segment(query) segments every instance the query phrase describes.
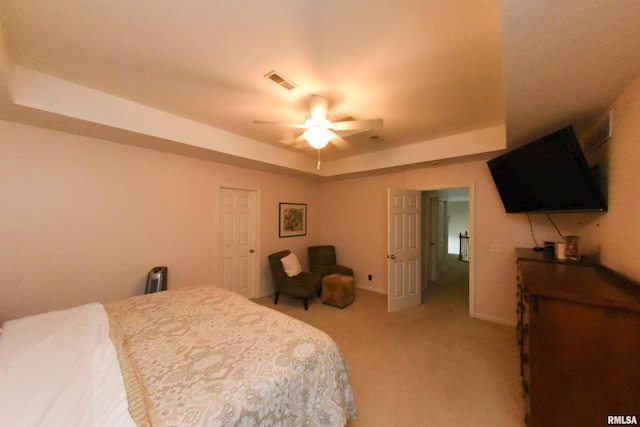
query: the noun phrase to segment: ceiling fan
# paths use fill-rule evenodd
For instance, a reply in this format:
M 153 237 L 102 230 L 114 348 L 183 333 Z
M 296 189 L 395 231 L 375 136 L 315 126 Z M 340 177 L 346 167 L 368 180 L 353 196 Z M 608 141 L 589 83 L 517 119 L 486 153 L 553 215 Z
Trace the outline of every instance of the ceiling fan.
M 286 123 L 258 120 L 253 121 L 257 124 L 265 124 L 285 126 L 305 130 L 298 138 L 291 141 L 282 141 L 288 145 L 297 142 L 308 143 L 312 147 L 318 150 L 323 149 L 330 141 L 339 148 L 344 149 L 349 147 L 349 143 L 342 138 L 343 137 L 375 129 L 381 128 L 383 124 L 383 119 L 355 120 L 349 118 L 339 121 L 334 122 L 330 121 L 327 114 L 329 106 L 329 98 L 324 96 L 314 94 L 310 96 L 310 114 L 308 119 L 303 123 Z

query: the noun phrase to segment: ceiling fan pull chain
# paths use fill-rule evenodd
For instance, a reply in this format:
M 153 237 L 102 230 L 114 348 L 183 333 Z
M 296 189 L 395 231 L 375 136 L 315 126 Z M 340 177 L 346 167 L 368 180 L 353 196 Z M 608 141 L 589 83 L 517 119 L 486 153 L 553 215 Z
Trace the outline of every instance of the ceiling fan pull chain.
M 320 149 L 317 150 L 318 155 L 317 170 L 319 170 L 321 165 L 320 156 Z

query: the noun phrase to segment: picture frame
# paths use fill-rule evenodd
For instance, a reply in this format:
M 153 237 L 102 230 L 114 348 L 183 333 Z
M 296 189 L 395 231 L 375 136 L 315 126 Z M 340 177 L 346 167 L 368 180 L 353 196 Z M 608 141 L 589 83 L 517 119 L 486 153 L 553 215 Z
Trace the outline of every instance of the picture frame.
M 288 237 L 303 236 L 307 234 L 307 205 L 300 203 L 281 203 L 279 205 L 279 238 Z

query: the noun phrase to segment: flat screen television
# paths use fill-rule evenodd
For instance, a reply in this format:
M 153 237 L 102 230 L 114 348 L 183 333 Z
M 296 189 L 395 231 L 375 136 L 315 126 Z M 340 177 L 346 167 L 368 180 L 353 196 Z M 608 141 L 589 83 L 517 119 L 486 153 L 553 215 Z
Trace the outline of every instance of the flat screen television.
M 489 168 L 507 213 L 543 213 L 607 211 L 606 196 L 594 171 L 590 169 L 573 129 L 569 126 L 498 157 L 488 161 Z

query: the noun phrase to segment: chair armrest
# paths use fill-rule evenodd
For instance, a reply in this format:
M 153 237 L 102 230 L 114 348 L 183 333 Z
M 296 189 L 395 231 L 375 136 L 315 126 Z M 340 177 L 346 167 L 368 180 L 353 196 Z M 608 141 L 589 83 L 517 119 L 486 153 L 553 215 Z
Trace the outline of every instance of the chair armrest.
M 348 276 L 354 276 L 354 273 L 352 269 L 348 267 L 341 265 L 336 265 L 336 269 L 337 269 L 336 273 Z
M 342 265 L 334 264 L 324 265 L 316 267 L 313 271 L 320 274 L 324 277 L 331 274 L 340 274 L 348 276 L 353 276 L 354 274 L 352 269 L 348 267 Z

